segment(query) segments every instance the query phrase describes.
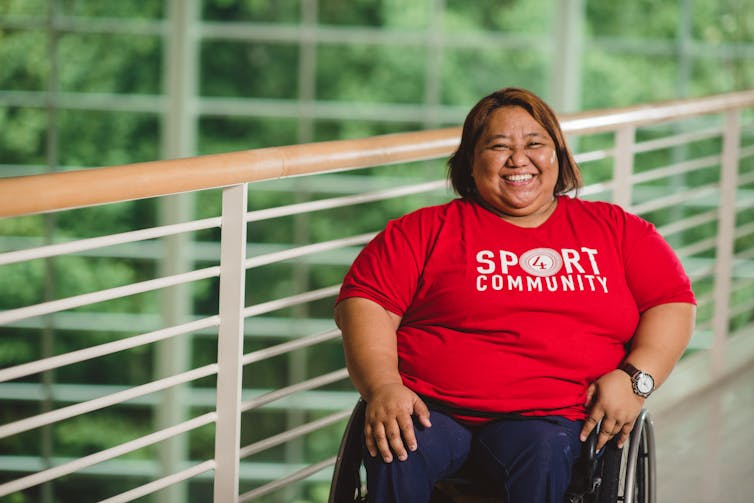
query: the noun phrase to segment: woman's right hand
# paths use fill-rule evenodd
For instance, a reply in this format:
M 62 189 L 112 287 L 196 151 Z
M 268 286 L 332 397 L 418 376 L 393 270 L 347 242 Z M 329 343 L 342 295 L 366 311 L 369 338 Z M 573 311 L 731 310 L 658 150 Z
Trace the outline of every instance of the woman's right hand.
M 378 452 L 386 463 L 393 462 L 393 454 L 401 461 L 407 459 L 408 454 L 407 450 L 414 451 L 418 446 L 414 431 L 413 416 L 416 416 L 420 424 L 427 428 L 431 427 L 429 410 L 424 402 L 420 399 L 418 395 L 402 384 L 386 384 L 372 393 L 367 403 L 365 418 L 364 434 L 367 449 L 371 456 L 376 457 Z

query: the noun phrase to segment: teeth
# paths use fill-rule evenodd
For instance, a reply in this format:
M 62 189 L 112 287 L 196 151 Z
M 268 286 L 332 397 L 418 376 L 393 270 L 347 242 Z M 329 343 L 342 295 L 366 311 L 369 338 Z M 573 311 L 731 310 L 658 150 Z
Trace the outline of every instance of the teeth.
M 534 176 L 530 174 L 519 174 L 515 175 L 510 175 L 503 177 L 507 180 L 516 182 L 517 181 L 525 181 L 530 179 Z

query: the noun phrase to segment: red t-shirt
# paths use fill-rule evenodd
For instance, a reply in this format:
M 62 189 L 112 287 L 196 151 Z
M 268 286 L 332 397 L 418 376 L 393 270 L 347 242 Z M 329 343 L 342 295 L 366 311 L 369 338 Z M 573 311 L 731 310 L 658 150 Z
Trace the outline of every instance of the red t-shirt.
M 618 366 L 635 331 L 641 311 L 668 302 L 695 302 L 689 279 L 671 248 L 650 223 L 612 204 L 560 197 L 556 210 L 545 223 L 533 229 L 514 226 L 470 200 L 457 199 L 443 205 L 423 208 L 393 221 L 363 249 L 346 275 L 338 300 L 357 296 L 369 299 L 403 318 L 398 329 L 399 370 L 405 385 L 419 394 L 452 406 L 475 411 L 532 415 L 559 415 L 572 419 L 583 419 L 585 394 L 588 384 Z

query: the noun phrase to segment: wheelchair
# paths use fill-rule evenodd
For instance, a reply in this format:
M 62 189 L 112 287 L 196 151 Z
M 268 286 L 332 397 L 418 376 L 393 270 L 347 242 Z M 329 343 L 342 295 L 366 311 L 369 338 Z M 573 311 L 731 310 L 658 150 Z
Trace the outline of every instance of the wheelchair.
M 638 417 L 629 440 L 624 447 L 619 449 L 614 440 L 609 441 L 599 455 L 596 451 L 597 435 L 600 428 L 598 423 L 583 445 L 581 453 L 574 466 L 570 485 L 565 496 L 565 503 L 656 503 L 656 473 L 653 423 L 645 408 Z M 362 440 L 366 403 L 361 398 L 354 408 L 342 437 L 333 472 L 328 503 L 356 503 L 368 501 L 362 466 Z M 472 468 L 464 467 L 456 474 L 437 483 L 432 494 L 431 503 L 504 503 L 503 497 L 485 481 L 475 478 Z

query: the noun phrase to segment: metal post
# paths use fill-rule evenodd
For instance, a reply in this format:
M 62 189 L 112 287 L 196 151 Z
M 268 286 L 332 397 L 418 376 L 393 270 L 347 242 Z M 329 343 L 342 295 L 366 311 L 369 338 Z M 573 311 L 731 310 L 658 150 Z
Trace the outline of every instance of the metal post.
M 634 156 L 635 126 L 627 126 L 621 128 L 616 132 L 613 180 L 613 202 L 621 206 L 625 209 L 630 210 L 632 203 L 632 189 L 631 178 L 633 170 Z
M 244 216 L 247 208 L 247 183 L 223 189 L 221 243 L 221 260 L 219 308 L 220 322 L 218 340 L 217 415 L 215 446 L 215 458 L 214 503 L 237 503 L 239 494 L 240 412 L 242 377 L 242 356 L 243 352 L 245 288 L 246 224 Z
M 58 171 L 59 158 L 58 109 L 57 97 L 59 89 L 59 20 L 61 8 L 59 0 L 55 0 L 48 3 L 47 16 L 48 57 L 50 66 L 47 87 L 47 124 L 45 152 L 48 172 Z M 42 317 L 41 342 L 41 352 L 43 357 L 49 357 L 55 354 L 56 327 L 54 314 Z M 50 468 L 53 463 L 55 440 L 52 426 L 46 426 L 41 429 L 40 452 L 44 468 Z M 42 373 L 42 387 L 44 395 L 41 404 L 41 412 L 47 412 L 53 409 L 55 400 L 53 389 L 56 379 L 56 372 L 51 370 Z M 54 259 L 47 257 L 44 261 L 45 274 L 44 289 L 44 300 L 51 300 L 55 298 L 56 289 Z M 44 214 L 45 244 L 53 243 L 57 221 L 55 213 Z M 41 485 L 40 496 L 42 503 L 49 503 L 55 500 L 53 481 Z
M 196 91 L 196 68 L 197 50 L 193 32 L 198 10 L 197 0 L 170 0 L 167 4 L 168 29 L 164 38 L 164 91 L 167 105 L 162 120 L 162 158 L 178 158 L 194 154 L 196 138 L 196 117 L 194 104 Z M 156 378 L 171 376 L 186 370 L 191 362 L 191 336 L 188 334 L 163 341 L 156 345 L 155 372 Z M 160 270 L 162 277 L 190 271 L 193 267 L 190 251 L 192 238 L 187 234 L 179 234 L 165 238 Z M 173 326 L 188 321 L 192 313 L 192 302 L 190 286 L 184 284 L 164 290 L 161 299 L 163 326 Z M 156 416 L 157 429 L 162 429 L 183 422 L 188 416 L 187 390 L 185 384 L 165 391 L 157 405 Z M 188 454 L 188 441 L 186 435 L 181 435 L 162 442 L 158 454 L 163 477 L 181 470 Z M 164 197 L 160 202 L 160 220 L 163 225 L 191 220 L 195 198 L 190 193 Z M 154 496 L 155 500 L 164 503 L 181 503 L 188 500 L 187 483 L 178 483 L 167 488 Z
M 579 110 L 581 105 L 580 95 L 581 91 L 581 64 L 583 49 L 585 0 L 558 0 L 556 15 L 554 22 L 554 44 L 552 66 L 552 73 L 550 79 L 550 99 L 554 109 L 561 113 L 573 112 Z
M 729 328 L 730 306 L 730 296 L 732 284 L 732 273 L 735 250 L 736 202 L 736 192 L 738 181 L 738 167 L 740 148 L 740 118 L 738 109 L 726 112 L 723 141 L 720 186 L 715 271 L 713 327 L 713 344 L 711 350 L 711 380 L 723 374 L 725 362 L 725 347 Z

